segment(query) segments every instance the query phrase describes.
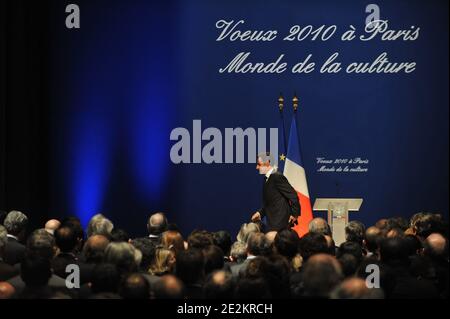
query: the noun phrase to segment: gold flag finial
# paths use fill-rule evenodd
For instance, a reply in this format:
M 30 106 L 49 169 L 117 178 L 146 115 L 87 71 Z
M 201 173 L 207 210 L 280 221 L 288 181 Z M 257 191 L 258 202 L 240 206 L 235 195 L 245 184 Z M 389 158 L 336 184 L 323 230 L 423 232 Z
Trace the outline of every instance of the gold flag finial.
M 292 100 L 293 104 L 294 111 L 297 111 L 298 107 L 298 101 L 299 101 L 297 97 L 296 93 L 294 93 L 294 96 Z
M 280 94 L 278 100 L 278 106 L 280 111 L 282 111 L 284 106 L 284 99 L 281 93 Z

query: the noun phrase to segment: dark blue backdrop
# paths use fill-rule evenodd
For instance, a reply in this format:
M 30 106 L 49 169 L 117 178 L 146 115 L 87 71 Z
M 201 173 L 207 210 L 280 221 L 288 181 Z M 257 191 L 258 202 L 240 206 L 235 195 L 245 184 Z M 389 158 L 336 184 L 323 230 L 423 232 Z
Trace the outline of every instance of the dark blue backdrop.
M 244 19 L 249 29 L 276 29 L 285 34 L 293 24 L 307 25 L 336 24 L 341 31 L 352 24 L 360 30 L 365 22 L 367 1 L 162 1 L 78 1 L 81 12 L 81 30 L 69 30 L 64 27 L 66 1 L 55 1 L 52 6 L 55 18 L 51 23 L 53 36 L 52 65 L 52 187 L 51 199 L 53 212 L 60 214 L 78 214 L 85 223 L 93 213 L 102 212 L 113 219 L 117 225 L 137 235 L 144 233 L 147 215 L 156 210 L 163 210 L 186 234 L 195 228 L 236 230 L 260 204 L 260 180 L 253 164 L 203 164 L 173 165 L 169 157 L 171 129 L 180 126 L 191 128 L 193 119 L 201 119 L 203 127 L 277 127 L 276 98 L 280 91 L 289 99 L 295 90 L 300 98 L 299 124 L 305 165 L 311 197 L 364 197 L 362 211 L 351 217 L 373 224 L 379 218 L 397 215 L 408 217 L 417 211 L 430 211 L 448 214 L 448 1 L 378 1 L 383 19 L 389 19 L 392 29 L 408 29 L 412 25 L 422 28 L 417 41 L 359 41 L 343 42 L 336 37 L 326 42 L 307 41 L 262 43 L 215 41 L 218 33 L 214 23 L 220 19 Z M 241 51 L 251 52 L 255 61 L 272 61 L 282 53 L 291 65 L 312 54 L 317 63 L 339 50 L 341 62 L 371 61 L 385 50 L 392 61 L 417 61 L 416 71 L 410 74 L 319 74 L 269 74 L 221 75 L 217 71 Z M 370 159 L 368 174 L 317 173 L 316 157 L 360 157 Z M 291 105 L 288 101 L 286 119 L 290 119 Z

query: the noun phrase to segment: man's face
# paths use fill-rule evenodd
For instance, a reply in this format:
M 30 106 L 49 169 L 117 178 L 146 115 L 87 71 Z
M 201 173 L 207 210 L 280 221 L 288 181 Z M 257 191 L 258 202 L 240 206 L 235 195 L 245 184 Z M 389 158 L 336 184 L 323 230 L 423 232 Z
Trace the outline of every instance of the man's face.
M 267 173 L 271 168 L 270 162 L 268 161 L 264 163 L 261 158 L 258 158 L 257 163 L 256 169 L 260 172 L 258 173 L 262 175 L 268 174 Z

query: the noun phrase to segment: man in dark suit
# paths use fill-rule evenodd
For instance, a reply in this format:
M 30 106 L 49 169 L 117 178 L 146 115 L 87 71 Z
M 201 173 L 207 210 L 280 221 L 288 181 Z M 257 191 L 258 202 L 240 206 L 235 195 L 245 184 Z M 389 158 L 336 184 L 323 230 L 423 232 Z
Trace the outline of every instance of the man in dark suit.
M 286 228 L 295 223 L 300 214 L 300 205 L 297 194 L 286 178 L 282 173 L 277 171 L 277 168 L 273 164 L 273 160 L 270 153 L 264 153 L 257 156 L 257 168 L 260 174 L 265 176 L 265 180 L 263 190 L 263 207 L 252 216 L 252 221 L 256 222 L 261 220 L 265 216 L 267 220 L 267 226 L 266 231 L 277 231 Z
M 19 211 L 12 210 L 6 217 L 4 221 L 4 226 L 8 233 L 8 240 L 5 248 L 4 255 L 5 262 L 11 265 L 14 265 L 21 262 L 24 256 L 26 248 L 20 241 L 25 237 L 26 227 L 28 223 L 28 219 L 26 215 Z
M 5 247 L 7 243 L 7 232 L 5 228 L 1 224 L 0 227 L 0 282 L 3 281 L 7 280 L 17 275 L 19 270 L 3 261 L 3 258 Z

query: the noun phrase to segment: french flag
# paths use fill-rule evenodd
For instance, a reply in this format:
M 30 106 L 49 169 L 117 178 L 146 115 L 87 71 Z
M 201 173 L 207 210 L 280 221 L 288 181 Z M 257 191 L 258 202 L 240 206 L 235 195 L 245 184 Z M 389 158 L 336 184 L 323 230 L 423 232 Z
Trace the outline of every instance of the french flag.
M 308 224 L 313 218 L 305 171 L 303 165 L 300 148 L 300 143 L 298 135 L 296 119 L 296 113 L 295 111 L 292 121 L 290 130 L 287 156 L 284 168 L 284 175 L 292 186 L 296 191 L 298 195 L 301 208 L 301 215 L 298 220 L 298 224 L 293 229 L 297 232 L 300 237 L 308 232 Z

